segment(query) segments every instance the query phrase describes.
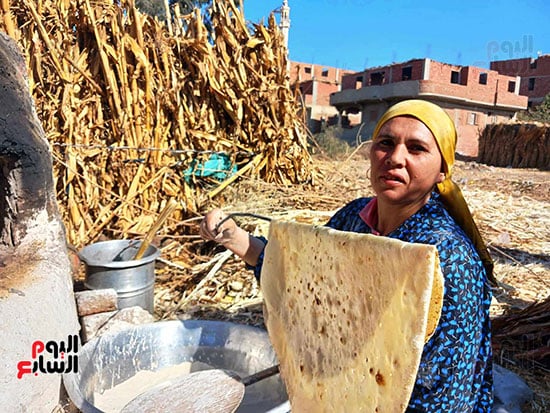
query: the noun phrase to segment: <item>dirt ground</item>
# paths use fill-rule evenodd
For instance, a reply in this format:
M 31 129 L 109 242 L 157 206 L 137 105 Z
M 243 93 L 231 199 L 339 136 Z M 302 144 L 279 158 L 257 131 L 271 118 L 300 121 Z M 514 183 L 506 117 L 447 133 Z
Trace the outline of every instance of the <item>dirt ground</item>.
M 550 298 L 550 171 L 527 169 L 497 168 L 470 161 L 457 160 L 453 177 L 460 186 L 495 261 L 495 274 L 501 285 L 495 288 L 491 311 L 493 317 L 509 314 Z M 190 236 L 185 244 L 166 248 L 164 255 L 194 257 L 175 261 L 165 261 L 166 266 L 158 273 L 155 294 L 156 315 L 161 319 L 188 318 L 198 317 L 230 320 L 259 326 L 263 326 L 261 307 L 261 292 L 254 278 L 241 262 L 211 243 L 205 243 L 196 236 Z M 246 212 L 273 217 L 284 217 L 311 223 L 323 223 L 339 208 L 356 197 L 373 195 L 367 177 L 369 162 L 361 152 L 339 160 L 316 157 L 314 161 L 318 172 L 315 186 L 283 187 L 249 179 L 227 188 L 222 196 L 206 206 L 206 210 L 218 205 L 228 212 Z M 541 360 L 515 357 L 533 342 L 525 344 L 514 339 L 500 339 L 495 345 L 495 362 L 519 374 L 535 392 L 534 400 L 524 407 L 524 412 L 550 412 L 550 362 L 547 356 Z M 240 224 L 256 234 L 266 234 L 268 223 L 253 218 L 238 218 Z M 196 228 L 200 217 L 187 223 Z

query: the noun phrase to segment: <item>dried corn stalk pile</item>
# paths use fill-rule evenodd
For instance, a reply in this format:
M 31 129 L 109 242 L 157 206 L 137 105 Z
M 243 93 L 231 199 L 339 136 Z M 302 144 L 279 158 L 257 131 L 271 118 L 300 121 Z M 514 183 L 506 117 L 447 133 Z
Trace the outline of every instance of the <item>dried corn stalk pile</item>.
M 52 147 L 58 196 L 70 242 L 76 246 L 88 244 L 102 235 L 119 238 L 130 237 L 145 233 L 169 198 L 176 197 L 180 207 L 171 217 L 172 226 L 165 230 L 177 235 L 186 229 L 173 223 L 194 215 L 208 201 L 240 175 L 258 176 L 269 182 L 284 184 L 311 181 L 313 172 L 306 142 L 306 130 L 288 82 L 286 52 L 274 18 L 270 18 L 267 27 L 261 24 L 248 27 L 242 14 L 232 0 L 214 3 L 212 15 L 214 33 L 210 38 L 199 12 L 177 18 L 170 28 L 137 11 L 133 0 L 0 0 L 0 28 L 18 41 L 27 58 L 31 89 L 40 118 Z M 190 167 L 201 166 L 214 152 L 221 152 L 239 172 L 227 175 L 225 180 L 200 181 Z
M 506 167 L 523 168 L 539 168 L 545 170 L 550 170 L 550 128 L 546 125 L 540 125 L 529 123 L 518 123 L 514 124 L 496 124 L 486 126 L 479 138 L 479 150 L 478 161 L 489 165 Z
M 514 357 L 538 362 L 547 368 L 550 368 L 550 296 L 546 300 L 535 303 L 518 312 L 509 314 L 496 318 L 492 321 L 494 334 L 493 340 L 496 351 L 507 343 L 512 345 L 518 350 Z

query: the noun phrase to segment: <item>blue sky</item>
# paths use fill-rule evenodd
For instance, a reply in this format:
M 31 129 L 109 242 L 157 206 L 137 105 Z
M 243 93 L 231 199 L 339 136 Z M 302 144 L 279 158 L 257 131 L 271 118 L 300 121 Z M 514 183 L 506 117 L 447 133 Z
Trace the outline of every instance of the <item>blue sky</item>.
M 415 58 L 429 58 L 450 64 L 471 65 L 488 68 L 491 60 L 503 60 L 511 58 L 536 57 L 538 52 L 550 55 L 550 0 L 491 0 L 481 1 L 465 0 L 452 2 L 412 0 L 397 1 L 381 0 L 289 0 L 291 25 L 289 39 L 289 52 L 291 60 L 360 71 L 365 68 L 406 61 Z M 282 4 L 282 0 L 244 0 L 245 17 L 252 22 L 267 21 L 267 16 Z

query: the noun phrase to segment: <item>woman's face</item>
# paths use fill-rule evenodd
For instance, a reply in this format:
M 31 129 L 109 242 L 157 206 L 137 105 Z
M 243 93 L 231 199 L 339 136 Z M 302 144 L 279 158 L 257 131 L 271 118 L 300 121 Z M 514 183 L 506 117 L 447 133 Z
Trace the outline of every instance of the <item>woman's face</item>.
M 424 205 L 428 200 L 434 185 L 443 181 L 445 175 L 441 172 L 442 158 L 434 137 L 428 127 L 414 117 L 398 116 L 387 121 L 381 128 L 378 135 L 374 138 L 370 153 L 371 169 L 371 184 L 380 201 L 404 206 L 414 204 Z

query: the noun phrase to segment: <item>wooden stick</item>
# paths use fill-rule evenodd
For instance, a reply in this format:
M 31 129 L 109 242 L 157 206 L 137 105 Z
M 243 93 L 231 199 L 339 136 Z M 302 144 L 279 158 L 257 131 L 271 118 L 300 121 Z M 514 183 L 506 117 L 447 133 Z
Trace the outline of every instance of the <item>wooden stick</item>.
M 241 169 L 236 173 L 229 178 L 223 181 L 218 187 L 211 191 L 208 195 L 211 198 L 215 197 L 219 193 L 238 178 L 238 177 L 242 175 L 258 163 L 262 155 L 256 155 L 246 166 Z
M 174 210 L 177 205 L 177 201 L 175 199 L 171 198 L 157 220 L 153 225 L 147 234 L 142 242 L 140 247 L 133 260 L 138 260 L 142 257 L 153 238 L 156 233 L 168 217 Z
M 233 254 L 231 250 L 226 250 L 214 257 L 210 262 L 215 264 L 213 266 L 204 278 L 198 283 L 187 297 L 182 297 L 176 307 L 172 311 L 173 314 L 185 307 L 192 299 L 196 298 L 198 294 L 206 284 L 208 282 L 212 280 L 217 272 L 223 265 Z
M 11 37 L 16 40 L 16 37 L 15 26 L 13 22 L 10 10 L 10 1 L 8 0 L 1 0 L 1 4 L 2 8 L 4 11 L 4 24 L 6 28 L 6 33 Z
M 169 0 L 164 0 L 164 4 L 166 19 L 167 28 L 170 35 L 173 35 L 172 24 L 171 14 L 170 9 Z
M 118 310 L 118 299 L 117 292 L 113 289 L 100 289 L 96 290 L 87 290 L 74 293 L 79 317 L 115 310 Z
M 47 32 L 43 25 L 41 20 L 34 6 L 30 1 L 26 0 L 25 3 L 32 15 L 38 28 L 42 39 L 46 45 L 50 53 L 50 56 L 59 76 L 62 80 L 67 81 L 66 74 L 63 70 L 56 53 L 57 48 L 53 45 Z

